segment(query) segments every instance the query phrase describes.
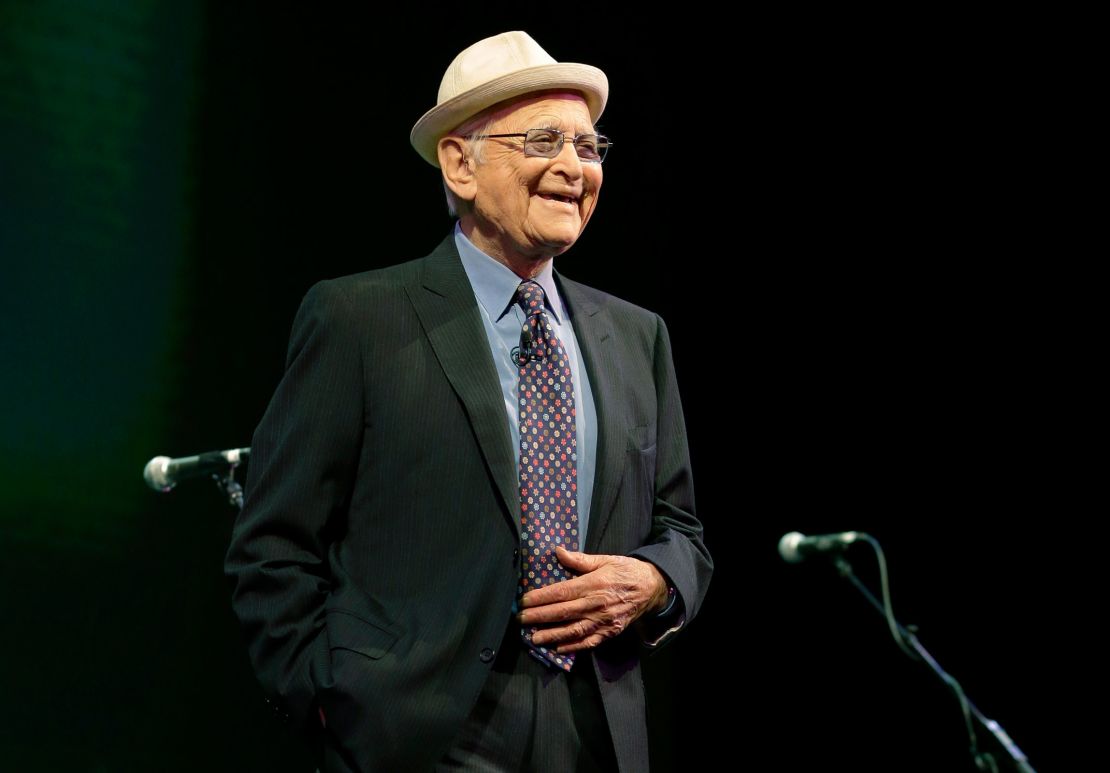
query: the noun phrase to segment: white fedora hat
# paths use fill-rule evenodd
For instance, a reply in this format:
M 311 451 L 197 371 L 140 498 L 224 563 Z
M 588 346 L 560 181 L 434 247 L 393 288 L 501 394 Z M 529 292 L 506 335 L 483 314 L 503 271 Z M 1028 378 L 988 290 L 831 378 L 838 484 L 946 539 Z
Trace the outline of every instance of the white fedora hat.
M 525 32 L 512 31 L 481 40 L 462 51 L 452 62 L 444 74 L 439 90 L 437 104 L 417 121 L 410 134 L 411 145 L 429 163 L 438 168 L 437 143 L 448 132 L 483 110 L 505 100 L 534 92 L 552 89 L 565 89 L 582 93 L 587 103 L 592 121 L 596 122 L 606 104 L 608 93 L 608 79 L 600 69 L 588 65 L 573 63 L 558 63 Z

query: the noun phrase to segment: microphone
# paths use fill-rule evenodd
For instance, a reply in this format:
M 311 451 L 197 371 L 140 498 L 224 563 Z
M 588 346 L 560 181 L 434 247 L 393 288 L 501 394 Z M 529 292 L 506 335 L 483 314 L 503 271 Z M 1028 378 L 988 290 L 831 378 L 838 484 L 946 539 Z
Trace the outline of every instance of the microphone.
M 182 480 L 226 471 L 229 466 L 235 465 L 249 458 L 250 448 L 238 448 L 222 451 L 207 452 L 199 455 L 177 458 L 158 456 L 150 460 L 144 468 L 144 479 L 151 488 L 161 492 L 167 492 Z
M 530 325 L 526 322 L 522 327 L 520 338 L 520 345 L 514 348 L 512 356 L 514 364 L 523 364 L 529 361 L 534 361 L 542 358 L 537 355 L 537 342 L 531 330 Z
M 805 536 L 799 532 L 794 531 L 783 535 L 778 544 L 778 550 L 781 556 L 786 562 L 793 563 L 799 562 L 810 556 L 842 550 L 866 535 L 854 531 L 828 535 Z

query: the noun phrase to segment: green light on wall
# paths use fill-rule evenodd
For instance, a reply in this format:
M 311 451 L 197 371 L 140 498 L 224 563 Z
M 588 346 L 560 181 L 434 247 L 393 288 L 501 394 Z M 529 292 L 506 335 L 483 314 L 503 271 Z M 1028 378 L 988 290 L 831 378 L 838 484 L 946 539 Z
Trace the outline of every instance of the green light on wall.
M 52 538 L 105 534 L 121 527 L 145 494 L 137 475 L 151 452 L 176 381 L 173 363 L 181 332 L 176 330 L 191 224 L 189 154 L 199 12 L 155 2 L 109 3 L 91 2 L 8 2 L 0 6 L 0 494 L 0 529 Z

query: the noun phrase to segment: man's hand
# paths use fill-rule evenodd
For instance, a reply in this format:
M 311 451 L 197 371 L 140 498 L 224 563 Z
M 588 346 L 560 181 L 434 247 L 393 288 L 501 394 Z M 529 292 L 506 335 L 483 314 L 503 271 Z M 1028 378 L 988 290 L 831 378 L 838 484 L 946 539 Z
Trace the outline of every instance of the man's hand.
M 525 593 L 521 600 L 522 611 L 517 617 L 523 625 L 555 624 L 534 633 L 533 640 L 535 644 L 554 648 L 558 653 L 567 653 L 594 647 L 627 629 L 630 624 L 644 614 L 662 610 L 667 600 L 667 584 L 661 572 L 650 562 L 626 556 L 588 554 L 557 547 L 555 556 L 563 566 L 580 576 Z

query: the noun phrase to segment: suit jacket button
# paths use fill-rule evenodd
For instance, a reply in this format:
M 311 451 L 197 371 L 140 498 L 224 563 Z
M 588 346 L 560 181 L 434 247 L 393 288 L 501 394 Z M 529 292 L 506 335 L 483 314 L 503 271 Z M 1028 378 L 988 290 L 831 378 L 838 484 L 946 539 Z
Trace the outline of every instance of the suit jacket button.
M 491 662 L 494 658 L 496 653 L 493 649 L 487 647 L 482 650 L 480 654 L 480 658 L 482 662 L 487 663 Z

